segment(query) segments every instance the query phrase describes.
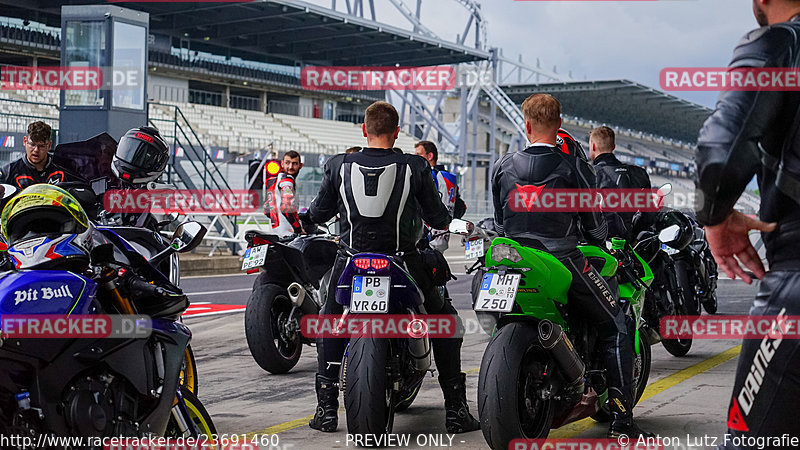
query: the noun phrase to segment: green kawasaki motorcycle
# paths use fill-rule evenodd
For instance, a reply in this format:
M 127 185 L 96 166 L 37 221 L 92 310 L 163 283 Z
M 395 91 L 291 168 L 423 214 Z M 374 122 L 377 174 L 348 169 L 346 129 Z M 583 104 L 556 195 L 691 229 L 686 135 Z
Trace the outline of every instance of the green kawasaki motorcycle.
M 568 312 L 567 304 L 572 275 L 564 265 L 549 253 L 524 246 L 511 239 L 495 238 L 486 256 L 486 272 L 476 296 L 474 308 L 479 316 L 489 314 L 498 317 L 482 360 L 478 390 L 479 413 L 484 437 L 493 449 L 507 449 L 510 441 L 521 438 L 546 438 L 549 430 L 590 416 L 599 421 L 610 421 L 610 411 L 607 402 L 607 385 L 602 356 L 592 324 Z M 649 378 L 651 355 L 644 322 L 641 317 L 645 291 L 653 280 L 653 273 L 645 262 L 621 239 L 612 240 L 612 256 L 600 247 L 584 246 L 578 247 L 587 259 L 613 287 L 618 284 L 621 303 L 637 328 L 629 331 L 634 334 L 635 354 L 634 362 L 635 404 L 641 396 Z

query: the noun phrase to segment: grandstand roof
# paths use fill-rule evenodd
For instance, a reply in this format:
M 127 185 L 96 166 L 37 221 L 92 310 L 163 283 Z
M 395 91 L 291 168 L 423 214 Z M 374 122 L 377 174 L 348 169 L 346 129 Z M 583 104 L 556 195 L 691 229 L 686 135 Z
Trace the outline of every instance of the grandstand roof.
M 692 143 L 696 142 L 699 131 L 704 121 L 712 113 L 711 109 L 629 80 L 610 80 L 606 81 L 590 81 L 504 86 L 504 91 L 518 104 L 531 94 L 537 92 L 550 93 L 561 102 L 564 113 L 586 119 Z
M 399 64 L 404 66 L 448 64 L 488 59 L 490 53 L 466 46 L 435 39 L 395 27 L 356 17 L 313 4 L 295 0 L 257 0 L 249 2 L 206 3 L 196 2 L 131 2 L 114 0 L 113 5 L 148 12 L 151 19 L 150 32 L 171 36 L 177 48 L 180 40 L 190 40 L 192 49 L 222 55 L 238 56 L 244 59 L 292 65 L 298 62 L 309 64 L 347 66 L 364 65 L 374 66 Z M 60 8 L 64 5 L 102 4 L 101 0 L 0 0 L 0 9 L 3 15 L 33 20 L 60 27 Z

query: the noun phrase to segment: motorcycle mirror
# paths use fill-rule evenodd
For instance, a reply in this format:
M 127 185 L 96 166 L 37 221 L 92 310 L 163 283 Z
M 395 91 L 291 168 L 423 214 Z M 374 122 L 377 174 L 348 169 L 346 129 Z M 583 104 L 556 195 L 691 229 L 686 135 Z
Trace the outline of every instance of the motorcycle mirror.
M 188 221 L 178 226 L 173 236 L 171 247 L 178 252 L 187 252 L 192 250 L 200 244 L 207 231 L 207 230 L 201 223 L 194 221 Z
M 471 222 L 459 219 L 453 219 L 450 224 L 448 231 L 452 233 L 458 234 L 467 235 L 471 234 L 474 229 L 474 224 Z
M 5 184 L 0 184 L 0 199 L 4 199 L 3 200 L 7 199 L 11 197 L 17 192 L 17 188 L 11 185 Z
M 672 192 L 672 184 L 670 183 L 666 183 L 660 187 L 659 190 L 661 194 L 662 198 L 668 195 Z
M 659 240 L 663 243 L 668 243 L 674 241 L 678 236 L 680 232 L 680 225 L 672 225 L 662 230 L 659 234 Z
M 104 177 L 93 180 L 90 182 L 92 191 L 98 196 L 104 195 L 108 188 L 108 180 Z

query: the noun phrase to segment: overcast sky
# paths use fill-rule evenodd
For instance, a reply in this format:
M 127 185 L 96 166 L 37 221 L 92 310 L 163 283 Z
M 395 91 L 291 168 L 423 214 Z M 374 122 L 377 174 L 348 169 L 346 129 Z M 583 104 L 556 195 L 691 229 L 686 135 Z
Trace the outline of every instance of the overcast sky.
M 751 0 L 665 0 L 643 1 L 580 1 L 560 0 L 542 1 L 480 0 L 488 25 L 488 40 L 490 45 L 503 48 L 505 56 L 516 58 L 520 53 L 525 61 L 535 66 L 538 57 L 543 68 L 551 69 L 555 66 L 561 75 L 571 71 L 574 78 L 594 80 L 626 78 L 659 89 L 659 71 L 666 67 L 713 67 L 726 66 L 737 42 L 748 31 L 757 27 L 751 8 Z M 423 0 L 422 23 L 443 38 L 453 42 L 466 25 L 467 14 L 457 0 Z M 375 0 L 378 21 L 409 28 L 408 23 L 387 0 Z M 717 93 L 696 93 L 676 92 L 671 94 L 713 107 Z M 311 2 L 330 7 L 332 0 L 311 0 Z M 411 9 L 416 6 L 416 0 L 404 0 Z M 342 11 L 345 0 L 337 0 L 338 9 Z

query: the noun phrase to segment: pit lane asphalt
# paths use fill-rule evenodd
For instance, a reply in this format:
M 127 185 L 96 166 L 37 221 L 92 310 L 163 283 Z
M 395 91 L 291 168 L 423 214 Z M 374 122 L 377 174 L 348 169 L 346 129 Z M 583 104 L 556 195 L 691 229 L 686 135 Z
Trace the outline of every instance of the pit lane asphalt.
M 316 353 L 313 347 L 305 346 L 298 365 L 289 374 L 273 375 L 262 370 L 251 357 L 245 339 L 242 313 L 184 319 L 193 332 L 193 344 L 199 373 L 199 398 L 210 412 L 220 434 L 245 434 L 270 443 L 266 435 L 277 434 L 278 448 L 295 449 L 354 448 L 353 440 L 348 440 L 344 410 L 340 408 L 338 433 L 322 433 L 308 428 L 307 423 L 315 408 L 314 375 L 316 368 Z M 720 444 L 727 419 L 727 408 L 735 371 L 739 340 L 695 340 L 687 357 L 677 358 L 666 352 L 660 344 L 655 344 L 648 389 L 634 412 L 641 426 L 664 437 L 679 438 L 683 443 L 689 437 L 695 448 L 712 448 L 713 439 Z M 443 399 L 435 378 L 427 378 L 419 396 L 410 409 L 395 416 L 394 434 L 408 435 L 411 448 L 438 448 L 479 449 L 488 448 L 480 431 L 457 435 L 449 442 L 444 425 Z M 185 278 L 181 285 L 192 301 L 245 305 L 256 274 L 224 276 Z M 474 328 L 466 337 L 462 351 L 462 366 L 467 375 L 467 392 L 470 409 L 476 417 L 478 368 L 489 337 Z M 747 314 L 758 286 L 722 279 L 718 287 L 719 314 Z M 550 432 L 550 437 L 603 438 L 607 426 L 586 419 Z M 447 285 L 455 304 L 464 320 L 474 319 L 469 294 L 470 276 L 461 276 Z M 447 255 L 455 272 L 463 271 L 463 256 L 452 246 Z

